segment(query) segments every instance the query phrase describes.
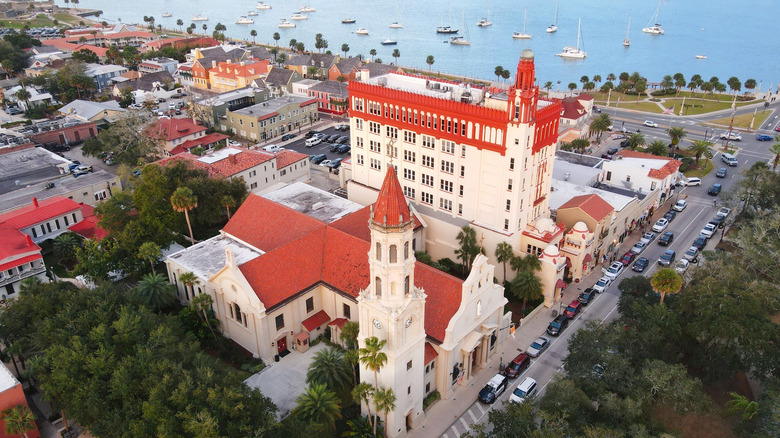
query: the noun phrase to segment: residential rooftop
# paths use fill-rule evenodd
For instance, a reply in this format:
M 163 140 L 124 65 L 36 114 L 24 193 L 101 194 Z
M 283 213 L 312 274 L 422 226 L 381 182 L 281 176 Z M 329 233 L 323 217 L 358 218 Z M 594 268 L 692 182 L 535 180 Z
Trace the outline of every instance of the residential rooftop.
M 0 155 L 0 194 L 4 194 L 26 186 L 59 177 L 61 173 L 58 166 L 67 165 L 70 161 L 45 149 L 36 147 L 8 153 Z
M 581 185 L 594 186 L 598 181 L 598 177 L 602 172 L 601 168 L 597 168 L 584 164 L 576 164 L 561 157 L 556 155 L 554 164 L 552 178 L 558 180 L 567 181 L 574 184 Z
M 300 105 L 304 103 L 313 100 L 309 97 L 301 97 L 290 95 L 286 95 L 286 96 L 271 100 L 234 111 L 232 113 L 249 116 L 255 116 L 257 117 L 262 116 L 276 112 L 288 105 L 292 104 L 296 104 Z
M 263 89 L 256 87 L 246 87 L 210 96 L 195 102 L 199 105 L 210 106 L 217 106 L 229 103 L 234 100 L 246 97 L 253 97 L 255 93 L 263 91 Z
M 32 197 L 43 200 L 56 196 L 63 196 L 68 193 L 74 192 L 83 187 L 88 187 L 95 184 L 104 183 L 109 186 L 110 181 L 117 177 L 103 170 L 97 170 L 74 179 L 71 175 L 65 175 L 50 182 L 42 182 L 23 187 L 6 194 L 0 198 L 0 213 L 20 207 L 29 204 Z M 55 187 L 46 188 L 46 184 L 53 184 Z
M 262 196 L 267 199 L 329 224 L 364 207 L 357 203 L 301 182 L 296 182 Z
M 200 278 L 207 279 L 216 273 L 226 265 L 226 250 L 231 249 L 237 266 L 241 265 L 262 255 L 264 252 L 250 247 L 228 236 L 223 234 L 202 242 L 171 255 L 170 258 L 175 260 L 180 265 Z
M 628 204 L 632 202 L 636 194 L 628 195 L 605 189 L 589 186 L 582 185 L 568 181 L 561 180 L 554 177 L 551 183 L 551 189 L 549 197 L 549 209 L 556 210 L 573 198 L 585 195 L 596 194 L 609 204 L 617 212 L 622 211 Z

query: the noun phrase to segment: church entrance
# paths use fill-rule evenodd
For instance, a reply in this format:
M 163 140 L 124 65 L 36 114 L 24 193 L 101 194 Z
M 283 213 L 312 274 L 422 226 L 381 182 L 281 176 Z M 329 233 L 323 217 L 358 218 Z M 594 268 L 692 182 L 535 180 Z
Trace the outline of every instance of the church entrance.
M 279 356 L 283 357 L 289 354 L 289 350 L 287 348 L 286 336 L 284 336 L 278 340 L 277 341 L 277 349 Z

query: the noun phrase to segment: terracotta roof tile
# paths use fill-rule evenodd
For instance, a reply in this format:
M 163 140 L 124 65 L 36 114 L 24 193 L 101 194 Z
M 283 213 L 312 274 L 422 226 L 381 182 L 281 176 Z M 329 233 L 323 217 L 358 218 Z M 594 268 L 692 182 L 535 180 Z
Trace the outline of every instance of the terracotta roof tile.
M 166 141 L 170 141 L 188 136 L 198 132 L 206 131 L 206 128 L 195 123 L 194 124 L 190 118 L 173 118 L 169 119 L 157 120 L 147 126 L 147 132 L 161 135 Z
M 335 326 L 339 328 L 341 330 L 348 321 L 346 318 L 338 318 L 332 321 L 327 325 L 331 326 Z
M 372 218 L 375 223 L 391 226 L 395 226 L 400 225 L 409 221 L 411 215 L 404 195 L 396 175 L 394 166 L 389 166 L 387 171 L 376 201 L 374 204 Z
M 24 207 L 19 208 L 0 215 L 0 224 L 6 224 L 14 228 L 19 229 L 37 224 L 54 217 L 62 215 L 80 209 L 80 205 L 71 199 L 66 198 L 59 196 L 58 196 L 39 201 L 36 200 L 32 203 Z
M 370 218 L 370 205 L 363 208 L 331 223 L 330 227 L 337 229 L 356 237 L 366 242 L 370 242 L 370 230 L 368 226 L 368 222 Z
M 368 286 L 370 282 L 370 273 L 368 257 L 370 243 L 328 226 L 326 235 L 327 239 L 323 254 L 324 265 L 322 271 L 322 281 L 353 297 L 357 298 L 360 291 Z
M 326 323 L 330 322 L 331 320 L 330 316 L 324 310 L 320 310 L 319 312 L 301 322 L 308 332 L 310 332 L 321 326 Z
M 450 321 L 460 306 L 462 295 L 462 281 L 452 276 L 420 262 L 416 262 L 415 269 L 415 285 L 424 289 L 427 296 L 425 308 L 425 331 L 428 336 L 440 342 L 444 341 L 446 329 Z
M 569 208 L 579 208 L 595 220 L 600 221 L 614 210 L 613 207 L 599 196 L 595 194 L 575 196 L 559 207 L 559 210 Z
M 164 166 L 177 162 L 186 162 L 193 167 L 203 169 L 207 171 L 211 177 L 216 177 L 227 178 L 271 160 L 274 158 L 273 155 L 258 151 L 244 150 L 242 149 L 240 153 L 230 155 L 230 156 L 210 164 L 198 160 L 200 157 L 187 152 L 182 152 L 172 156 L 157 161 L 156 164 Z
M 424 364 L 428 364 L 435 359 L 438 355 L 438 353 L 432 345 L 428 342 L 425 342 L 425 347 Z
M 284 168 L 295 163 L 308 159 L 308 155 L 292 150 L 285 149 L 276 154 L 276 166 L 279 170 Z
M 27 263 L 40 259 L 42 259 L 40 252 L 37 254 L 31 255 L 2 264 L 0 264 L 0 271 L 4 271 L 21 265 Z
M 637 151 L 624 150 L 617 153 L 616 156 L 620 156 L 628 158 L 640 158 L 652 160 L 664 160 L 668 162 L 659 168 L 650 170 L 647 175 L 652 178 L 659 179 L 663 179 L 677 172 L 682 162 L 670 157 L 665 157 Z

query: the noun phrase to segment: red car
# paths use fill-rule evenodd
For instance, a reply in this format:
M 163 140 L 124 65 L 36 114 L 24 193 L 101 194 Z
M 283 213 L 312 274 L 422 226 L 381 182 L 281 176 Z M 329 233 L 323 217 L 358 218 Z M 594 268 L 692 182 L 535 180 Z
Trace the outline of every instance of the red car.
M 572 319 L 578 314 L 582 307 L 582 303 L 577 300 L 575 300 L 570 303 L 570 305 L 564 310 L 563 314 L 570 319 Z
M 627 266 L 632 263 L 636 256 L 637 255 L 633 252 L 631 251 L 627 251 L 622 257 L 619 261 L 625 266 Z
M 530 357 L 525 353 L 521 353 L 505 368 L 504 373 L 508 378 L 512 379 L 517 378 L 521 373 L 527 369 L 530 364 Z
M 774 130 L 778 132 L 780 132 L 780 124 L 777 126 L 776 126 Z

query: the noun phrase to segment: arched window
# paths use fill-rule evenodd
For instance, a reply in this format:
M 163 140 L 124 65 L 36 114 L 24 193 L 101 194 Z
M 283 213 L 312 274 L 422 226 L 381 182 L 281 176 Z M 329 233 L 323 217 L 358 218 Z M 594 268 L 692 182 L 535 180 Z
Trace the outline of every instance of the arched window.
M 238 304 L 236 303 L 233 304 L 234 308 L 234 312 L 235 320 L 240 323 L 242 322 L 242 317 L 241 310 Z
M 375 281 L 376 293 L 377 297 L 381 297 L 382 295 L 382 283 L 380 278 L 376 276 Z
M 381 244 L 377 242 L 376 245 L 376 256 L 375 256 L 377 261 L 381 261 L 382 257 L 381 256 Z
M 397 261 L 397 246 L 395 245 L 391 245 L 389 249 L 389 262 L 392 263 L 396 263 Z
M 404 245 L 404 260 L 407 260 L 409 257 L 409 242 L 405 242 Z
M 410 277 L 408 276 L 406 276 L 404 280 L 404 293 L 407 294 L 410 292 Z

